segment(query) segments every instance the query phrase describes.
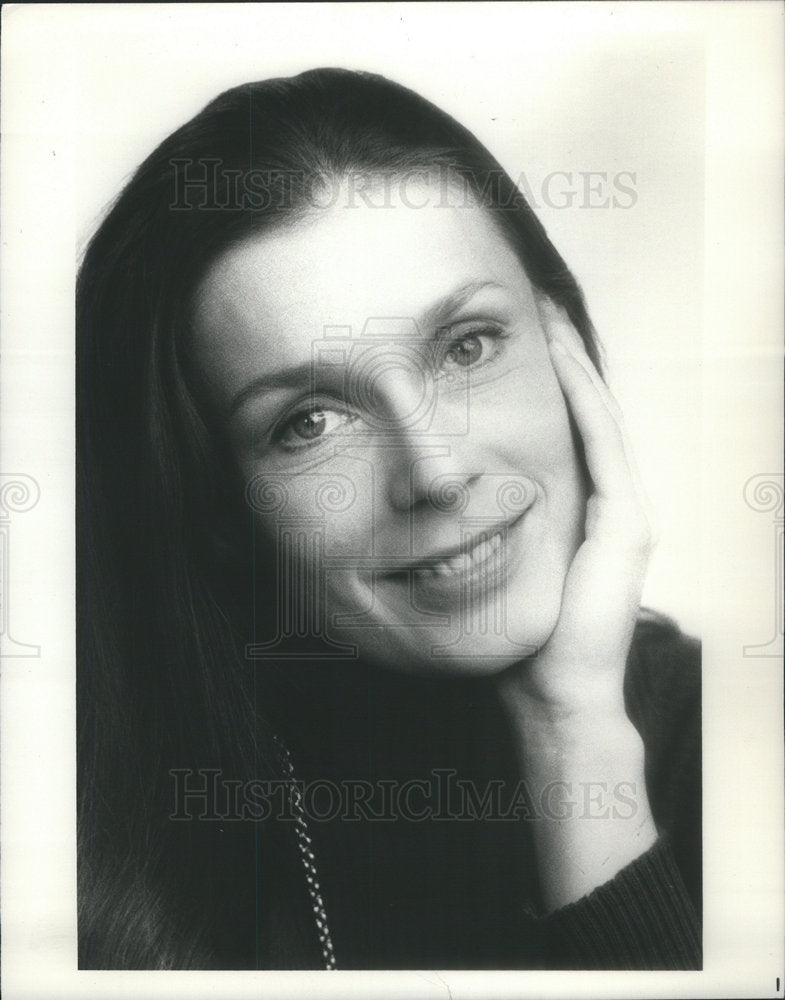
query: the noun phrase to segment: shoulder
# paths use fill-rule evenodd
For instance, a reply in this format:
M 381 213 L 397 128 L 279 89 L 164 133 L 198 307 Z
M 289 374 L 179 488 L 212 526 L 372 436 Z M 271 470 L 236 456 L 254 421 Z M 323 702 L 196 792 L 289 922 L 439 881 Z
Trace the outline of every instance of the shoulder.
M 698 640 L 684 634 L 672 620 L 660 614 L 644 611 L 637 625 L 625 676 L 625 699 L 629 716 L 641 734 L 646 750 L 646 780 L 652 810 L 658 827 L 670 839 L 677 863 L 698 910 L 700 910 L 701 826 L 701 648 Z
M 674 758 L 684 758 L 699 766 L 701 713 L 701 648 L 698 640 L 683 633 L 674 621 L 658 613 L 643 611 L 638 620 L 628 661 L 625 679 L 625 701 L 629 716 L 643 737 L 650 766 L 656 770 L 676 762 Z
M 643 609 L 637 622 L 625 677 L 625 695 L 630 715 L 636 723 L 647 724 L 648 729 L 657 725 L 668 728 L 668 722 L 684 713 L 699 713 L 701 681 L 701 648 L 699 640 L 683 633 L 673 620 L 664 615 Z

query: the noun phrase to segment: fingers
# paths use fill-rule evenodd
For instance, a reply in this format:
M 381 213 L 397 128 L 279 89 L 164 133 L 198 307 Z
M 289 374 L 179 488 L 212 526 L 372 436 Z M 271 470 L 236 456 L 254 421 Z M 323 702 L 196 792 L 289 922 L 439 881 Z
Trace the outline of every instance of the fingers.
M 632 479 L 620 426 L 606 402 L 594 376 L 575 356 L 561 339 L 554 337 L 549 343 L 553 365 L 582 438 L 587 462 L 596 492 L 601 497 L 625 496 L 633 492 Z
M 555 340 L 563 344 L 569 352 L 583 367 L 589 375 L 602 400 L 614 416 L 623 430 L 623 418 L 618 404 L 589 357 L 583 340 L 570 321 L 564 310 L 556 306 L 550 300 L 544 299 L 539 302 L 539 310 L 548 342 Z
M 555 371 L 582 438 L 589 470 L 596 493 L 596 501 L 613 510 L 615 516 L 623 516 L 635 534 L 646 535 L 650 544 L 654 518 L 637 466 L 619 406 L 589 358 L 582 340 L 564 313 L 549 301 L 540 302 L 540 311 Z

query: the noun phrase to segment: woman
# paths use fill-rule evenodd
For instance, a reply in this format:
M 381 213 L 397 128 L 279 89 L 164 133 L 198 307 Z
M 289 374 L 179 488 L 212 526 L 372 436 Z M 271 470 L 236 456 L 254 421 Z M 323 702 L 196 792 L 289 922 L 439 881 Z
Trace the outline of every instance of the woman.
M 669 622 L 638 611 L 652 532 L 619 414 L 599 375 L 598 345 L 578 286 L 514 184 L 470 133 L 416 94 L 379 77 L 334 69 L 229 90 L 166 140 L 139 168 L 86 251 L 78 289 L 81 965 L 113 968 L 503 967 L 692 968 L 700 965 L 697 650 Z

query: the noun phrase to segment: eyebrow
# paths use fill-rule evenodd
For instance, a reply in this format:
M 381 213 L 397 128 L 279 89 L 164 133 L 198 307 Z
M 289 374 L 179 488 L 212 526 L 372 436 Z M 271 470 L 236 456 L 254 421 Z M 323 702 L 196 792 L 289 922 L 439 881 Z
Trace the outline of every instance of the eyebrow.
M 313 370 L 313 361 L 308 361 L 299 365 L 277 370 L 254 379 L 238 392 L 229 405 L 227 415 L 232 416 L 251 398 L 263 392 L 277 388 L 296 387 L 309 380 Z
M 310 360 L 297 365 L 279 369 L 254 379 L 241 389 L 233 398 L 227 410 L 227 416 L 232 416 L 251 398 L 259 394 L 276 388 L 297 387 L 310 380 L 313 370 L 313 361 Z M 453 316 L 480 292 L 488 289 L 507 290 L 502 286 L 492 280 L 470 282 L 460 286 L 430 305 L 421 316 L 419 326 L 428 329 L 439 326 L 445 326 Z
M 466 283 L 438 300 L 429 307 L 423 315 L 421 324 L 427 328 L 438 325 L 443 325 L 480 292 L 488 289 L 505 290 L 504 286 L 489 280 L 487 281 L 477 281 Z

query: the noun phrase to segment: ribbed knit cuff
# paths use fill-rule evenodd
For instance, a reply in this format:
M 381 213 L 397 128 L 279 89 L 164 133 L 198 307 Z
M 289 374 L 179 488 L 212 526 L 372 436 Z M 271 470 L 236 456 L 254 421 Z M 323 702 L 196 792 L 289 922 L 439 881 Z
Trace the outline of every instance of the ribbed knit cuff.
M 523 916 L 524 932 L 531 936 L 530 942 L 543 958 L 543 967 L 569 969 L 685 970 L 702 968 L 701 925 L 666 840 L 661 837 L 651 849 L 623 869 L 611 880 L 581 899 L 542 919 L 527 913 Z

